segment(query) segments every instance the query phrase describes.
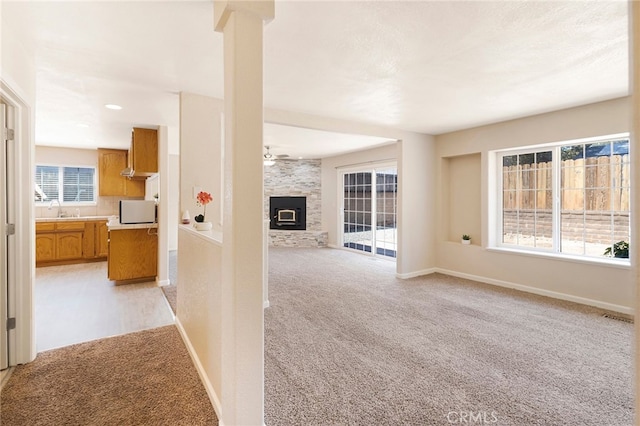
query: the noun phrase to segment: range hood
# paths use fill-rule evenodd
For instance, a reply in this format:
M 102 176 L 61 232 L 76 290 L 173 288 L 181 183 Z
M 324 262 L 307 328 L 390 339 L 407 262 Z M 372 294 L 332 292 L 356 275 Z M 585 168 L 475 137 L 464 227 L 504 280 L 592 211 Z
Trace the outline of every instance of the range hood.
M 128 177 L 130 178 L 134 176 L 135 172 L 133 169 L 133 168 L 128 167 L 124 169 L 120 172 L 120 174 L 121 176 Z
M 154 172 L 142 172 L 144 173 L 136 172 L 132 167 L 128 167 L 124 169 L 120 172 L 121 176 L 136 180 L 143 180 L 148 178 L 158 173 Z

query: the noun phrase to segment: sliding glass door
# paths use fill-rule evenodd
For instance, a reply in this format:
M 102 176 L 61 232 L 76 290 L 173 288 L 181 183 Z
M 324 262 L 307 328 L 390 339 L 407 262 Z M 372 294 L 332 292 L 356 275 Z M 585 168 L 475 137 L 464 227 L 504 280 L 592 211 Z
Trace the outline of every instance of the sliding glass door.
M 343 204 L 342 215 L 343 229 L 342 242 L 344 247 L 394 258 L 396 257 L 397 239 L 396 213 L 397 209 L 397 168 L 395 166 L 377 168 L 353 172 L 343 172 Z

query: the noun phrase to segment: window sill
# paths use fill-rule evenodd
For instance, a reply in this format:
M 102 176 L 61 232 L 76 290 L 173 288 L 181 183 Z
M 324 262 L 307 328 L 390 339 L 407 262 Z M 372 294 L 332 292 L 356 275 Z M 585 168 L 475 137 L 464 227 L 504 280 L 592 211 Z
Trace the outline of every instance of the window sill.
M 603 266 L 624 269 L 630 269 L 631 267 L 629 259 L 621 260 L 613 258 L 609 259 L 591 258 L 555 253 L 538 252 L 513 248 L 499 247 L 487 247 L 486 250 L 493 252 L 504 253 L 542 258 L 560 261 L 565 261 L 577 263 Z

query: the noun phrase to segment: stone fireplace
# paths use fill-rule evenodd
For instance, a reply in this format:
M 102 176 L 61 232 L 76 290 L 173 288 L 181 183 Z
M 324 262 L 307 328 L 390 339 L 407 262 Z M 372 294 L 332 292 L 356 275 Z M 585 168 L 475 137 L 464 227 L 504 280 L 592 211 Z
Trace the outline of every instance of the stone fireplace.
M 264 209 L 265 217 L 269 222 L 269 245 L 283 247 L 326 247 L 328 238 L 328 233 L 322 229 L 321 176 L 321 160 L 286 160 L 278 159 L 273 166 L 264 168 Z

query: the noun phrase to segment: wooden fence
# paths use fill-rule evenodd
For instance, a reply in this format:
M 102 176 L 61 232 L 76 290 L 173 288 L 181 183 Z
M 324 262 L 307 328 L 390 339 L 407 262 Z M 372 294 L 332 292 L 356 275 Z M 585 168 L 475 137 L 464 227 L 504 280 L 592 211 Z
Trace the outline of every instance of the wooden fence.
M 561 165 L 562 211 L 610 211 L 629 211 L 630 204 L 630 175 L 629 154 L 621 155 L 605 156 L 574 160 L 564 160 Z M 503 167 L 503 209 L 551 209 L 553 201 L 552 194 L 552 166 L 550 162 Z

